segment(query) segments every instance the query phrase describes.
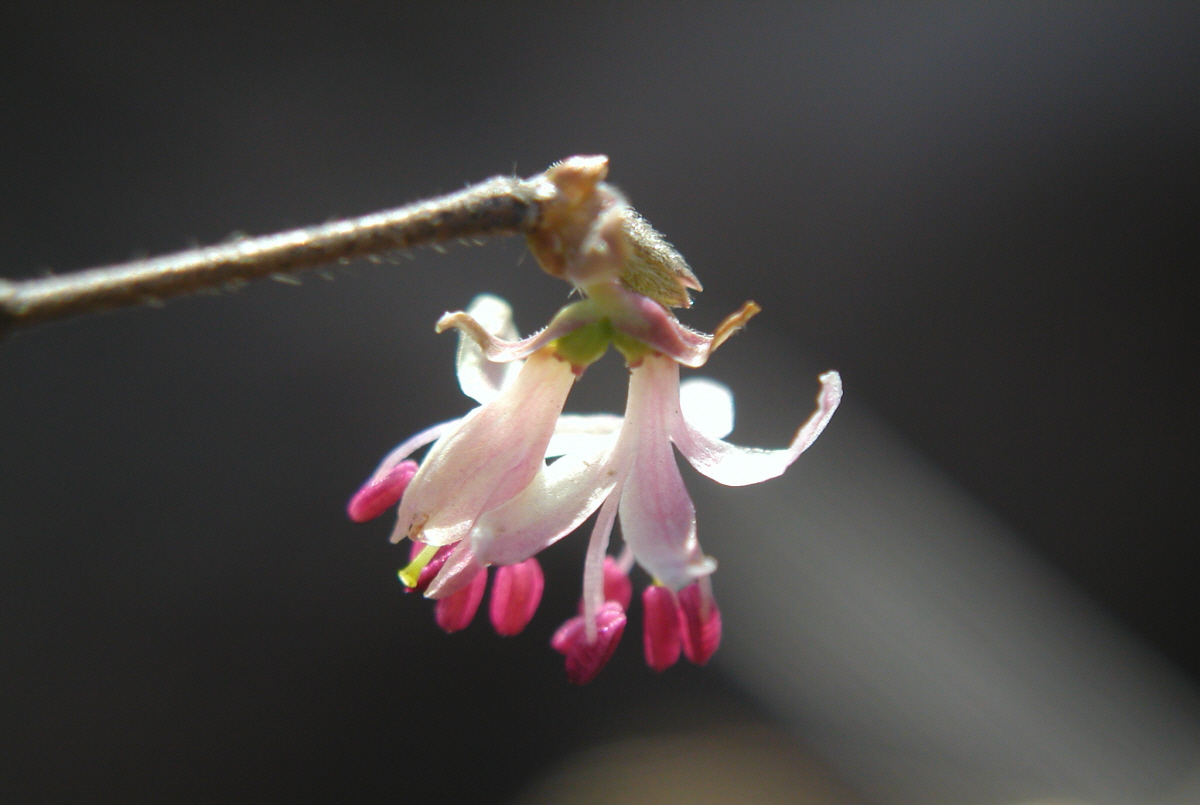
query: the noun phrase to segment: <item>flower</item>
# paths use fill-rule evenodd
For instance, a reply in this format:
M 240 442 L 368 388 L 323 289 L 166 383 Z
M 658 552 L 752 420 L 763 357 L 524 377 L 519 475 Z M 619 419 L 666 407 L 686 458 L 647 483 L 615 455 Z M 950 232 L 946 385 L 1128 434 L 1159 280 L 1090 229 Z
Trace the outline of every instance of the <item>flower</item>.
M 622 428 L 608 437 L 593 437 L 590 449 L 566 455 L 537 476 L 539 480 L 508 501 L 483 515 L 469 537 L 480 560 L 502 564 L 524 560 L 564 537 L 599 508 L 586 559 L 582 613 L 567 623 L 555 639 L 555 647 L 567 654 L 571 681 L 584 682 L 595 676 L 612 652 L 594 649 L 596 639 L 616 640 L 611 609 L 626 606 L 605 590 L 616 586 L 605 569 L 610 532 L 618 516 L 630 558 L 616 564 L 625 572 L 633 560 L 650 574 L 655 583 L 644 593 L 646 661 L 658 671 L 670 666 L 679 657 L 679 645 L 689 660 L 703 665 L 720 644 L 721 621 L 709 578 L 717 563 L 701 551 L 697 536 L 695 510 L 676 463 L 672 444 L 698 471 L 725 485 L 742 486 L 780 476 L 821 434 L 841 399 L 841 380 L 834 371 L 822 375 L 816 409 L 786 448 L 775 450 L 740 447 L 724 441 L 733 424 L 733 400 L 725 386 L 698 377 L 680 385 L 678 361 L 654 352 L 632 368 L 628 403 Z
M 541 223 L 528 242 L 546 272 L 570 280 L 585 298 L 562 309 L 544 330 L 518 341 L 508 305 L 495 297 L 478 297 L 466 311 L 445 314 L 436 329 L 459 329 L 458 374 L 463 391 L 481 404 L 465 416 L 423 431 L 397 447 L 351 500 L 347 510 L 354 520 L 367 520 L 399 502 L 393 541 L 413 540 L 409 565 L 399 572 L 405 586 L 436 600 L 436 621 L 448 632 L 468 626 L 483 600 L 489 567 L 497 567 L 489 613 L 500 635 L 520 633 L 537 609 L 544 581 L 535 556 L 598 513 L 586 554 L 581 612 L 556 631 L 551 645 L 565 656 L 569 681 L 581 684 L 593 679 L 613 654 L 623 633 L 632 592 L 628 574 L 635 561 L 654 581 L 641 595 L 646 613 L 643 639 L 648 665 L 660 672 L 676 662 L 681 653 L 694 663 L 706 663 L 721 642 L 721 620 L 710 580 L 717 563 L 699 548 L 694 508 L 673 455 L 676 449 L 700 472 L 721 483 L 738 487 L 780 476 L 821 433 L 841 399 L 841 383 L 836 371 L 823 374 L 816 409 L 785 449 L 740 448 L 723 440 L 733 428 L 733 399 L 727 388 L 704 378 L 680 383 L 679 366 L 697 367 L 760 310 L 752 301 L 728 317 L 709 335 L 684 327 L 667 307 L 691 304 L 687 291 L 701 288 L 681 257 L 603 181 L 607 164 L 603 157 L 571 159 L 548 170 Z M 561 414 L 571 384 L 612 344 L 631 367 L 625 416 Z M 607 555 L 611 532 L 619 517 L 626 548 L 618 561 Z M 428 454 L 418 465 L 409 456 L 432 441 Z
M 457 371 L 462 389 L 482 404 L 466 416 L 423 431 L 393 450 L 347 507 L 355 520 L 400 502 L 394 540 L 413 539 L 411 562 L 400 574 L 407 586 L 437 600 L 436 620 L 448 633 L 467 627 L 483 600 L 488 566 L 497 566 L 489 614 L 498 634 L 519 634 L 536 611 L 544 582 L 535 555 L 568 534 L 599 509 L 586 560 L 581 613 L 564 624 L 552 642 L 567 657 L 568 677 L 579 684 L 592 679 L 606 663 L 622 634 L 630 598 L 628 572 L 635 561 L 655 580 L 643 593 L 646 661 L 661 672 L 683 655 L 694 663 L 704 664 L 720 644 L 721 620 L 709 578 L 717 563 L 699 548 L 694 508 L 673 455 L 677 448 L 696 469 L 720 483 L 735 486 L 761 482 L 782 474 L 822 432 L 840 401 L 841 387 L 837 373 L 822 374 L 817 408 L 786 449 L 741 448 L 723 440 L 733 427 L 733 398 L 725 386 L 699 377 L 680 383 L 679 359 L 635 341 L 617 341 L 632 366 L 625 417 L 559 413 L 578 366 L 559 353 L 596 352 L 561 337 L 543 345 L 541 333 L 522 342 L 500 337 L 514 334 L 509 306 L 495 297 L 482 296 L 465 313 L 449 314 L 441 320 L 461 329 Z M 611 530 L 619 516 L 627 549 L 620 562 L 607 555 Z M 718 337 L 688 332 L 671 317 L 667 324 L 706 349 Z M 486 360 L 486 353 L 519 354 L 531 351 L 529 358 L 502 365 Z M 732 333 L 755 307 L 749 305 L 717 329 Z M 421 447 L 437 440 L 418 468 L 409 457 Z M 605 339 L 617 340 L 618 331 L 605 327 Z
M 485 565 L 477 560 L 466 537 L 482 514 L 514 497 L 545 467 L 545 459 L 619 429 L 619 418 L 611 415 L 560 415 L 565 398 L 577 374 L 572 364 L 559 356 L 552 346 L 535 348 L 528 358 L 501 365 L 487 360 L 473 339 L 460 337 L 456 371 L 463 391 L 481 404 L 464 417 L 438 424 L 411 437 L 390 453 L 347 504 L 348 515 L 357 523 L 369 520 L 400 503 L 392 543 L 407 537 L 413 541 L 410 563 L 400 574 L 405 586 L 437 599 L 436 620 L 448 633 L 467 627 L 478 609 L 486 586 Z M 525 557 L 498 570 L 492 594 L 491 618 L 499 634 L 518 634 L 530 620 L 542 594 L 543 579 L 536 560 Z M 476 328 L 492 337 L 516 335 L 511 308 L 500 298 L 484 295 L 474 300 L 465 314 Z M 409 457 L 432 442 L 433 446 L 420 464 Z

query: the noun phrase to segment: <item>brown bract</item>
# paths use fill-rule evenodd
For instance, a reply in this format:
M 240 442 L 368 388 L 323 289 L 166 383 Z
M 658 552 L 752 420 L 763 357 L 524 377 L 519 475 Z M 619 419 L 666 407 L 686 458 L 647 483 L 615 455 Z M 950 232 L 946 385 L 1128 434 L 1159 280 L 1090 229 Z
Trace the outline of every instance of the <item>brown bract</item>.
M 608 159 L 604 156 L 575 156 L 552 165 L 540 178 L 546 183 L 539 221 L 527 237 L 529 247 L 544 270 L 553 276 L 573 282 L 572 268 L 582 265 L 585 251 L 594 247 L 601 222 L 614 213 L 620 216 L 626 246 L 618 279 L 629 289 L 670 307 L 690 307 L 689 290 L 702 290 L 702 286 L 681 255 L 649 223 L 630 207 L 617 189 L 603 181 L 607 177 Z

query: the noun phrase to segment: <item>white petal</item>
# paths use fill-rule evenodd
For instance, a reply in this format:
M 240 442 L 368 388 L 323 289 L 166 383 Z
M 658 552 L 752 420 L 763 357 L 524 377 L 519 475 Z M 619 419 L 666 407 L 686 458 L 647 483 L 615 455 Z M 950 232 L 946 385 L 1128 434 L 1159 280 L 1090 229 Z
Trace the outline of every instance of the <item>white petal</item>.
M 682 382 L 680 386 L 680 406 L 683 416 L 691 426 L 710 438 L 721 439 L 728 435 L 734 427 L 734 407 L 732 394 L 727 386 L 713 380 L 701 377 L 694 377 Z
M 393 542 L 407 537 L 440 547 L 466 537 L 481 514 L 510 500 L 531 482 L 544 463 L 545 452 L 566 397 L 576 379 L 569 365 L 557 359 L 549 350 L 532 355 L 522 368 L 516 380 L 490 403 L 475 409 L 464 418 L 461 425 L 443 436 L 428 453 L 401 500 Z
M 574 530 L 596 510 L 610 493 L 618 479 L 610 460 L 612 438 L 593 453 L 574 453 L 542 468 L 528 486 L 506 503 L 482 515 L 470 534 L 475 554 L 485 563 L 506 565 L 521 562 L 552 544 Z
M 474 339 L 460 333 L 458 339 L 457 362 L 457 374 L 461 389 L 468 396 L 483 404 L 495 397 L 499 390 L 512 381 L 523 362 L 498 363 L 490 362 Z M 467 308 L 467 313 L 475 319 L 491 336 L 515 342 L 519 335 L 513 322 L 512 307 L 501 298 L 485 294 L 476 297 Z
M 621 434 L 621 442 L 630 444 L 634 452 L 628 476 L 624 482 L 619 509 L 623 535 L 639 564 L 663 583 L 677 590 L 715 569 L 715 562 L 702 554 L 697 540 L 695 509 L 684 485 L 668 435 L 671 421 L 677 419 L 679 393 L 678 366 L 671 358 L 650 355 L 632 372 L 625 426 Z
M 550 458 L 575 453 L 592 453 L 613 440 L 623 421 L 620 416 L 605 414 L 583 415 L 565 414 L 559 417 L 554 434 L 547 448 L 546 457 Z
M 736 486 L 758 483 L 781 475 L 815 440 L 823 430 L 839 404 L 842 394 L 841 377 L 835 372 L 828 372 L 820 376 L 822 387 L 817 398 L 817 409 L 799 430 L 788 448 L 772 450 L 736 446 L 708 435 L 684 417 L 677 417 L 671 428 L 671 437 L 689 462 L 700 472 L 722 484 Z
M 684 485 L 669 442 L 664 438 L 661 447 L 655 444 L 654 449 L 640 449 L 622 493 L 619 509 L 624 539 L 630 545 L 639 564 L 664 584 L 675 590 L 681 589 L 699 577 L 714 572 L 715 561 L 702 555 L 697 538 L 695 509 Z

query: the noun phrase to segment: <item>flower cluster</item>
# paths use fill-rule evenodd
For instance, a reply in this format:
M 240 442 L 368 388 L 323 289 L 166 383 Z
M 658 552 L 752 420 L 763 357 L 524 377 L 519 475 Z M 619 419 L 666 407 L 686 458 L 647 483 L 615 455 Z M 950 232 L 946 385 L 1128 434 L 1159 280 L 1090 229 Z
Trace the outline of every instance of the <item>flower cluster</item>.
M 679 366 L 697 367 L 759 309 L 749 302 L 708 335 L 685 328 L 666 307 L 688 305 L 687 289 L 700 287 L 682 259 L 604 182 L 604 158 L 576 158 L 551 168 L 544 226 L 529 238 L 531 248 L 547 272 L 572 281 L 585 298 L 564 308 L 543 331 L 519 341 L 508 304 L 490 295 L 477 298 L 466 312 L 446 314 L 437 330 L 459 329 L 457 372 L 462 390 L 481 404 L 465 416 L 419 432 L 390 453 L 348 505 L 351 519 L 367 521 L 399 503 L 393 541 L 412 540 L 410 563 L 399 573 L 404 585 L 436 601 L 436 620 L 446 632 L 465 628 L 483 601 L 490 566 L 495 568 L 488 614 L 498 634 L 520 633 L 538 607 L 544 581 L 535 555 L 571 532 L 598 511 L 586 556 L 581 610 L 555 633 L 551 645 L 565 656 L 568 678 L 579 685 L 593 679 L 621 640 L 632 595 L 629 572 L 636 561 L 654 580 L 642 593 L 645 655 L 649 666 L 661 672 L 683 656 L 704 664 L 720 642 L 721 622 L 710 579 L 717 563 L 702 552 L 697 538 L 695 510 L 675 460 L 676 449 L 700 472 L 725 485 L 747 485 L 778 476 L 819 436 L 841 399 L 838 374 L 822 374 L 817 408 L 786 449 L 741 448 L 723 440 L 733 427 L 733 398 L 723 385 L 697 378 L 680 383 Z M 563 405 L 575 379 L 611 345 L 622 353 L 631 371 L 625 416 L 563 414 Z M 608 555 L 609 538 L 619 516 L 625 547 L 618 559 Z M 410 456 L 432 442 L 422 462 Z

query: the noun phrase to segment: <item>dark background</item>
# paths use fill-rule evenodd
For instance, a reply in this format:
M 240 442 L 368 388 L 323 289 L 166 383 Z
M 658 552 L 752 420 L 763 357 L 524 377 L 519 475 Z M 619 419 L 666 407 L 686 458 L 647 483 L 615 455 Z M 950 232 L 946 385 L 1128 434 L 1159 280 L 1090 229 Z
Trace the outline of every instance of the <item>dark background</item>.
M 707 330 L 745 298 L 766 310 L 727 352 L 772 342 L 819 368 L 838 367 L 854 397 L 955 480 L 1112 616 L 1195 680 L 1199 679 L 1194 325 L 1200 208 L 1200 12 L 1194 4 L 996 5 L 332 5 L 42 4 L 9 11 L 0 30 L 0 272 L 9 279 L 78 268 L 385 208 L 501 173 L 531 174 L 572 153 L 607 153 L 613 180 L 688 259 L 707 288 L 684 320 Z M 523 333 L 540 326 L 566 298 L 512 240 L 377 266 L 359 263 L 295 288 L 272 283 L 19 333 L 0 347 L 0 791 L 9 800 L 507 799 L 554 762 L 606 736 L 771 715 L 723 669 L 678 668 L 659 678 L 641 666 L 635 633 L 592 687 L 571 689 L 545 641 L 577 597 L 582 540 L 568 540 L 547 555 L 547 601 L 525 637 L 501 641 L 479 623 L 462 635 L 442 636 L 422 602 L 398 594 L 388 522 L 355 527 L 341 514 L 345 499 L 395 441 L 467 408 L 452 379 L 453 339 L 431 333 L 434 319 L 486 289 L 514 300 Z M 738 356 L 726 354 L 711 370 L 764 408 L 778 389 L 808 399 L 808 378 L 737 378 Z M 581 384 L 576 408 L 621 410 L 620 364 L 611 357 Z M 745 441 L 782 441 L 751 426 Z

